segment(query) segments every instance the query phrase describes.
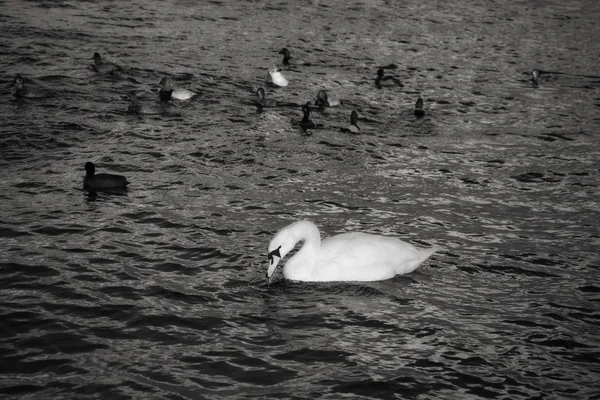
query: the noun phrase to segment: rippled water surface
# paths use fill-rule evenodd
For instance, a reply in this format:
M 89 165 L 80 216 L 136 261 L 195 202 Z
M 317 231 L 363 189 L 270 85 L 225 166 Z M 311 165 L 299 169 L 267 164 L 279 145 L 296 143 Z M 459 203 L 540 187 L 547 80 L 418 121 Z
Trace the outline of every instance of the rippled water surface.
M 0 126 L 0 397 L 22 399 L 217 399 L 221 398 L 600 399 L 599 145 L 600 109 L 600 8 L 596 1 L 362 1 L 269 1 L 1 1 Z M 421 247 L 439 245 L 442 249 L 413 273 L 382 282 L 314 284 L 284 281 L 280 269 L 269 282 L 266 278 L 268 243 L 277 230 L 299 218 L 315 221 L 324 237 L 350 230 L 392 235 Z M 281 63 L 282 46 L 312 65 L 284 68 L 290 86 L 266 89 L 268 98 L 302 105 L 323 88 L 342 100 L 342 106 L 314 111 L 312 118 L 324 126 L 306 135 L 289 121 L 302 115 L 299 106 L 257 110 L 253 90 L 262 85 L 268 68 Z M 127 193 L 90 195 L 81 189 L 86 161 L 94 161 L 99 172 L 123 173 L 132 182 Z M 191 101 L 156 105 L 158 82 L 164 77 L 201 95 Z M 127 112 L 127 94 L 135 90 L 144 105 L 159 107 L 157 115 L 137 115 Z M 94 51 L 123 68 L 113 75 L 98 74 L 90 69 Z M 22 74 L 28 88 L 44 92 L 40 98 L 15 99 L 13 80 Z M 378 88 L 373 82 L 380 65 L 404 85 Z M 352 109 L 358 111 L 361 134 L 342 133 Z M 428 115 L 418 120 L 411 112 L 420 94 Z M 532 84 L 530 70 L 542 70 L 540 83 Z

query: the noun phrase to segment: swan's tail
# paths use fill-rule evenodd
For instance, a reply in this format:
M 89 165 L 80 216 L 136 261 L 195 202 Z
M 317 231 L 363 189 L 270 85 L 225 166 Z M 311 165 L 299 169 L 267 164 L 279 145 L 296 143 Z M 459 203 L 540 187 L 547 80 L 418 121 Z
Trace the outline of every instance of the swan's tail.
M 404 274 L 412 272 L 418 268 L 420 264 L 421 264 L 426 260 L 434 253 L 440 248 L 436 246 L 427 249 L 423 249 L 417 248 L 416 249 L 418 253 L 418 258 L 414 258 L 409 261 L 405 263 L 401 264 L 400 268 L 395 272 L 398 274 Z
M 438 246 L 433 246 L 433 247 L 426 249 L 418 249 L 421 259 L 419 263 L 419 264 L 426 260 L 427 259 L 434 253 L 440 249 Z

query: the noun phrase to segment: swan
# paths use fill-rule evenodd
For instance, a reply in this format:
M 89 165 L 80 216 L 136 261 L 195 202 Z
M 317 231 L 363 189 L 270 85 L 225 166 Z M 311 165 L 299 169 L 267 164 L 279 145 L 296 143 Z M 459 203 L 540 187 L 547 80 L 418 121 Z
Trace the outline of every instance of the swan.
M 305 242 L 300 250 L 288 260 L 283 268 L 284 279 L 300 281 L 374 281 L 390 279 L 398 274 L 404 274 L 412 272 L 425 260 L 435 252 L 438 248 L 419 249 L 396 238 L 356 232 L 339 234 L 321 241 L 319 231 L 316 225 L 310 221 L 300 220 L 278 231 L 270 243 L 268 249 L 269 264 L 267 274 L 268 279 L 272 276 L 280 260 L 286 256 L 300 240 Z

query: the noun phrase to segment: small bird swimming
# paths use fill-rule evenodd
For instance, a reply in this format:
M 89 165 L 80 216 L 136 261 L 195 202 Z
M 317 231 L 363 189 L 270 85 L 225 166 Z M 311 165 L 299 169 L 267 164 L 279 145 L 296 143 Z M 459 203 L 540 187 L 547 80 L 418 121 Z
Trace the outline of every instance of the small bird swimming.
M 257 106 L 262 107 L 274 107 L 278 106 L 278 102 L 277 101 L 273 99 L 269 99 L 265 98 L 265 90 L 261 87 L 259 87 L 256 91 L 257 98 L 256 101 Z
M 124 176 L 104 173 L 95 174 L 95 165 L 91 162 L 87 162 L 85 165 L 86 174 L 83 180 L 84 189 L 91 191 L 102 191 L 118 189 L 125 189 L 129 183 Z
M 300 120 L 294 120 L 293 119 L 292 124 L 300 127 L 304 130 L 317 128 L 318 126 L 310 117 L 311 110 L 310 106 L 310 102 L 308 102 L 302 106 L 303 118 Z
M 317 106 L 322 109 L 322 108 L 327 107 L 333 107 L 338 106 L 342 103 L 341 102 L 338 98 L 330 97 L 329 97 L 327 92 L 325 90 L 321 89 L 322 90 L 319 90 L 317 94 L 317 98 L 314 103 L 316 107 Z
M 99 73 L 106 74 L 112 74 L 117 71 L 122 71 L 121 67 L 113 63 L 103 61 L 102 58 L 98 52 L 95 52 L 93 56 L 94 62 L 92 69 Z
M 541 74 L 539 70 L 535 69 L 533 69 L 531 73 L 531 80 L 533 85 L 537 85 L 539 82 L 541 78 Z
M 159 114 L 164 111 L 153 105 L 146 104 L 142 104 L 134 91 L 128 94 L 127 98 L 129 101 L 128 108 L 129 112 L 137 114 Z
M 345 128 L 341 128 L 341 131 L 344 132 L 356 133 L 360 133 L 360 129 L 357 124 L 358 120 L 358 116 L 357 112 L 353 110 L 351 113 L 350 117 L 351 123 Z
M 311 65 L 304 61 L 296 58 L 292 58 L 290 52 L 287 48 L 283 47 L 278 53 L 283 55 L 283 65 L 287 66 L 292 65 Z
M 159 96 L 160 100 L 164 101 L 168 101 L 173 98 L 174 99 L 182 101 L 188 100 L 197 95 L 193 92 L 187 89 L 179 88 L 174 88 L 171 86 L 171 82 L 169 78 L 163 77 L 160 82 L 161 88 L 159 92 Z
M 14 82 L 15 86 L 15 91 L 14 95 L 18 98 L 31 98 L 29 99 L 48 97 L 49 93 L 40 89 L 27 87 L 25 84 L 24 78 L 20 75 L 16 75 Z
M 269 68 L 268 74 L 266 80 L 266 82 L 272 85 L 280 87 L 284 87 L 288 86 L 289 82 L 281 72 L 281 70 L 275 67 L 274 67 L 270 69 Z
M 375 85 L 379 88 L 383 87 L 384 82 L 391 81 L 393 85 L 402 86 L 403 86 L 401 82 L 396 78 L 392 76 L 386 76 L 383 68 L 379 68 L 377 71 L 377 77 L 375 80 Z
M 419 118 L 423 117 L 426 114 L 424 109 L 423 108 L 423 101 L 422 97 L 419 97 L 416 102 L 414 110 L 414 115 Z

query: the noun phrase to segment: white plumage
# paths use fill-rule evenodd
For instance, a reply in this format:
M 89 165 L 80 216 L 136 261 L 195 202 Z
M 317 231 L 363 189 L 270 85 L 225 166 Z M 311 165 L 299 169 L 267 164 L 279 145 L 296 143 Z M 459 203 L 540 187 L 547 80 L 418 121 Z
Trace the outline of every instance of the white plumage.
M 287 261 L 283 269 L 283 274 L 286 279 L 301 281 L 375 281 L 389 279 L 398 274 L 404 274 L 412 272 L 425 260 L 438 249 L 437 248 L 419 249 L 396 238 L 363 233 L 346 233 L 334 236 L 321 241 L 319 230 L 313 222 L 301 220 L 293 223 L 279 231 L 271 241 L 269 247 L 269 265 L 267 277 L 271 277 L 281 259 L 285 257 L 295 246 L 300 240 L 305 242 L 299 251 Z
M 282 73 L 278 68 L 274 67 L 270 69 L 269 68 L 268 74 L 266 78 L 266 82 L 275 86 L 284 87 L 288 86 L 289 81 L 288 80 Z

